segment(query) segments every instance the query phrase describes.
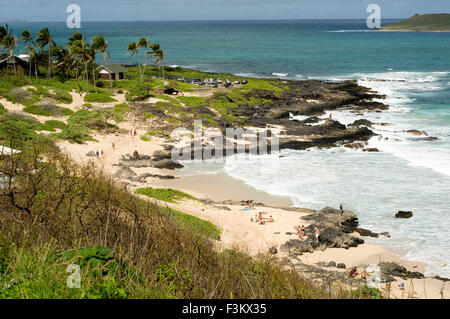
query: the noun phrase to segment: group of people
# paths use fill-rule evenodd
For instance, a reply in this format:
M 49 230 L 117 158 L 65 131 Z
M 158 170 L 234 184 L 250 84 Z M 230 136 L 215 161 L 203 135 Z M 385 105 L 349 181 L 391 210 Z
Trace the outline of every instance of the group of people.
M 252 218 L 251 217 L 251 222 L 255 222 L 261 225 L 266 223 L 267 222 L 275 222 L 275 221 L 272 215 L 268 218 L 264 218 L 262 212 L 259 212 L 259 213 Z
M 100 156 L 103 157 L 105 153 L 103 152 L 105 151 L 101 150 L 100 154 L 98 150 L 96 152 L 96 157 L 99 158 Z
M 247 200 L 246 202 L 247 208 L 252 209 L 254 209 L 254 201 L 252 200 Z
M 305 229 L 304 225 L 300 225 L 302 226 L 298 226 L 297 229 L 297 234 L 299 238 L 299 239 L 304 237 L 305 235 Z
M 365 271 L 364 271 L 360 274 L 358 274 L 357 267 L 353 267 L 350 271 L 349 273 L 349 277 L 356 278 L 360 277 L 358 278 L 365 280 L 367 277 L 367 275 Z

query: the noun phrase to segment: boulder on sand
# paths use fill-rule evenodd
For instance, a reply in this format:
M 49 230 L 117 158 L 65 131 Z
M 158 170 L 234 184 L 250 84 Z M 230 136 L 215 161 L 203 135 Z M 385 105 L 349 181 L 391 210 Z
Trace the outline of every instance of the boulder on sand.
M 409 218 L 413 217 L 413 212 L 409 211 L 398 211 L 398 212 L 395 216 L 395 218 Z

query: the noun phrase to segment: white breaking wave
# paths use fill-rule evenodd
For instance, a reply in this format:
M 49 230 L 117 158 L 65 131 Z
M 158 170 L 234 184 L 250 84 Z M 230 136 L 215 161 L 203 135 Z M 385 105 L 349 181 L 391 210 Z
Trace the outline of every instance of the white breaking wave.
M 288 76 L 288 73 L 272 73 L 273 76 L 280 77 L 284 77 Z

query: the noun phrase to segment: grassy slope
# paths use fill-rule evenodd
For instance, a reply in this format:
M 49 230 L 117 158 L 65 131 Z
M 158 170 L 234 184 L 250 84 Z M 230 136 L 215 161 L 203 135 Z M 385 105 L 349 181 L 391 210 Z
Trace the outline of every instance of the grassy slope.
M 54 149 L 54 140 L 60 138 L 79 143 L 89 139 L 90 130 L 114 129 L 107 119 L 120 120 L 130 107 L 124 104 L 108 109 L 79 111 L 69 116 L 66 122 L 53 120 L 42 123 L 33 118 L 2 111 L 0 115 L 0 143 L 23 151 L 5 165 L 0 166 L 0 173 L 6 174 L 13 182 L 0 190 L 0 298 L 310 298 L 353 297 L 348 291 L 337 288 L 331 295 L 329 288 L 313 284 L 295 271 L 282 269 L 271 257 L 256 259 L 235 251 L 216 252 L 211 239 L 219 239 L 220 229 L 208 222 L 183 213 L 151 204 L 117 188 L 112 180 L 88 167 L 80 167 Z M 22 98 L 25 106 L 34 106 L 44 98 L 50 96 L 61 103 L 69 100 L 67 93 L 77 89 L 75 81 L 51 80 L 47 86 L 44 79 L 30 81 L 27 77 L 1 76 L 0 81 L 0 96 L 15 102 Z M 243 96 L 245 92 L 256 89 L 282 93 L 283 89 L 276 80 L 249 79 L 249 84 L 242 89 L 226 93 L 227 97 L 215 96 L 211 100 L 166 98 L 170 112 L 176 115 L 185 114 L 180 102 L 193 106 L 198 104 L 215 108 L 231 121 L 235 119 L 232 113 L 238 103 L 268 103 Z M 134 90 L 133 97 L 158 95 L 153 89 L 159 83 L 155 79 L 142 86 L 135 80 L 115 82 L 115 89 Z M 73 262 L 81 266 L 82 280 L 80 289 L 71 289 L 66 286 L 67 266 Z M 190 77 L 229 77 L 233 80 L 238 77 L 227 75 L 213 75 L 197 71 L 167 68 L 167 74 Z M 163 191 L 152 195 L 172 200 L 186 198 L 186 194 Z M 36 88 L 25 93 L 11 90 L 35 84 Z M 193 89 L 192 85 L 170 80 L 170 85 Z M 62 129 L 60 133 L 41 135 L 40 130 Z M 148 68 L 147 80 L 158 74 L 156 68 Z M 197 113 L 193 110 L 194 115 L 207 118 L 207 114 Z M 148 136 L 159 134 L 154 127 Z
M 450 31 L 450 14 L 428 14 L 426 15 L 416 15 L 406 20 L 390 25 L 384 27 L 381 29 L 388 30 L 401 30 L 424 31 Z

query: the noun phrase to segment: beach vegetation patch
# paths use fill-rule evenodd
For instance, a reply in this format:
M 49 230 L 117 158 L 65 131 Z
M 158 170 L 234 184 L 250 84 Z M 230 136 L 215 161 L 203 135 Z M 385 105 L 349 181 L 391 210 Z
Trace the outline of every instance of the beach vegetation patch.
M 69 124 L 64 127 L 61 131 L 61 132 L 56 134 L 56 136 L 60 139 L 66 140 L 70 142 L 71 143 L 82 144 L 86 142 L 87 141 L 93 141 L 93 140 L 90 136 L 90 131 L 87 127 L 74 124 Z
M 181 200 L 186 199 L 197 201 L 197 199 L 191 195 L 188 194 L 181 191 L 169 188 L 155 188 L 150 187 L 146 188 L 141 188 L 136 190 L 136 193 L 157 199 L 158 200 L 165 201 L 171 203 L 176 203 Z
M 67 122 L 70 124 L 74 124 L 79 126 L 83 126 L 87 127 L 91 129 L 100 130 L 109 130 L 118 129 L 115 125 L 108 122 L 108 120 L 115 118 L 114 114 L 111 110 L 113 109 L 99 109 L 97 110 L 80 110 L 76 112 L 68 118 Z
M 56 105 L 56 101 L 52 99 L 46 98 L 39 103 L 35 105 L 27 106 L 23 109 L 24 112 L 36 115 L 51 117 L 50 116 L 58 117 L 65 116 L 71 116 L 74 112 L 70 109 L 62 107 Z
M 0 102 L 0 115 L 4 113 L 8 112 L 8 111 Z
M 178 99 L 179 100 L 186 106 L 189 107 L 202 107 L 207 106 L 206 100 L 204 98 L 200 97 L 193 97 L 179 96 Z
M 108 103 L 117 102 L 117 100 L 111 97 L 110 94 L 106 93 L 89 93 L 84 97 L 84 101 L 86 102 L 95 103 Z
M 369 287 L 366 285 L 363 286 L 357 289 L 351 291 L 351 295 L 356 298 L 371 299 L 382 299 L 382 294 L 380 290 L 376 288 Z

